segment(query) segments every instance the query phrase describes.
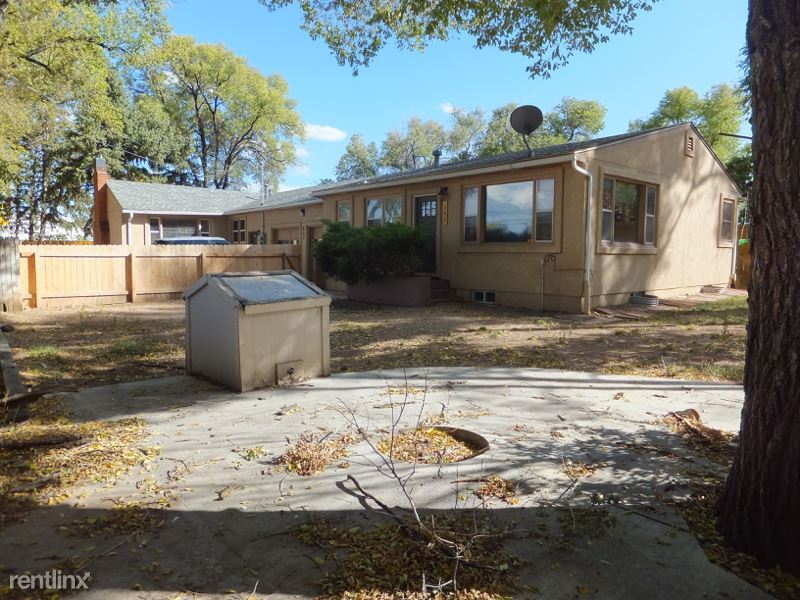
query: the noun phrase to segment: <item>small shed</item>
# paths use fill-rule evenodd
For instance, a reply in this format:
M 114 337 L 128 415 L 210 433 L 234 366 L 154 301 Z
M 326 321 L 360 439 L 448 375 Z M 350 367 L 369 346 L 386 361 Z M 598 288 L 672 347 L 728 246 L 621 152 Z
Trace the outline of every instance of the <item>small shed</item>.
M 330 374 L 329 317 L 330 297 L 322 290 L 295 272 L 288 271 L 207 274 L 184 292 L 186 316 L 186 367 L 188 373 L 201 376 L 239 391 L 245 391 L 277 384 L 287 384 L 307 377 L 326 376 Z

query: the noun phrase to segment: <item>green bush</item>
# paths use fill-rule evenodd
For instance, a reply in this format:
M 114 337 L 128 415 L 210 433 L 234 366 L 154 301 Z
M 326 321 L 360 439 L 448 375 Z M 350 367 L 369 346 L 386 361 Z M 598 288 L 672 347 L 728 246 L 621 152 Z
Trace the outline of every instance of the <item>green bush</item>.
M 326 222 L 326 232 L 315 248 L 315 255 L 323 272 L 328 276 L 335 277 L 349 284 L 365 281 L 370 282 L 386 277 L 400 277 L 413 275 L 421 264 L 425 238 L 422 230 L 398 223 L 377 227 L 354 228 L 345 223 Z

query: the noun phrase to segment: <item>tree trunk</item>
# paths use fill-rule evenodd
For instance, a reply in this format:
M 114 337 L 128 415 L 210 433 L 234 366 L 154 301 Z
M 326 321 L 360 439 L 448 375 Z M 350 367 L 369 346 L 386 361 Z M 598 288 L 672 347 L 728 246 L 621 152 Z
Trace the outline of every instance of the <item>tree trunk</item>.
M 742 413 L 740 445 L 720 499 L 718 528 L 735 547 L 771 564 L 780 564 L 785 570 L 800 571 L 800 385 L 800 167 L 800 13 L 796 0 L 751 0 L 747 36 L 752 91 L 755 174 L 752 203 L 752 275 L 749 288 L 749 322 L 744 384 L 745 401 Z

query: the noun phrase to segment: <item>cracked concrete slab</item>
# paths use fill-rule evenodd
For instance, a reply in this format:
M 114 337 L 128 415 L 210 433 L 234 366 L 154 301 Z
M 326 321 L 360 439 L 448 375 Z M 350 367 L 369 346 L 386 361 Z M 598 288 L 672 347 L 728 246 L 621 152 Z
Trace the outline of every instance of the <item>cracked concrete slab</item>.
M 414 427 L 419 418 L 444 414 L 447 425 L 466 428 L 487 438 L 492 448 L 477 458 L 447 465 L 417 465 L 410 489 L 418 507 L 428 510 L 471 510 L 481 502 L 473 493 L 480 478 L 494 473 L 518 484 L 519 505 L 492 504 L 497 518 L 517 528 L 505 545 L 519 560 L 520 597 L 574 598 L 578 586 L 601 598 L 700 598 L 729 597 L 768 598 L 766 594 L 709 562 L 679 515 L 665 500 L 687 496 L 690 471 L 718 472 L 723 468 L 694 454 L 675 434 L 655 422 L 667 412 L 695 408 L 710 427 L 737 431 L 743 397 L 741 386 L 531 369 L 432 368 L 340 374 L 291 387 L 236 394 L 188 377 L 175 377 L 82 390 L 68 399 L 76 420 L 87 420 L 142 416 L 152 434 L 148 444 L 160 446 L 160 456 L 147 467 L 130 472 L 110 488 L 87 488 L 85 499 L 33 511 L 26 522 L 7 527 L 0 542 L 4 570 L 43 572 L 59 558 L 96 556 L 86 568 L 93 574 L 87 598 L 173 598 L 184 590 L 212 597 L 248 596 L 258 581 L 257 597 L 313 597 L 322 571 L 313 559 L 313 552 L 286 533 L 313 516 L 352 526 L 380 519 L 364 508 L 364 499 L 345 481 L 349 474 L 391 507 L 407 505 L 399 487 L 373 466 L 381 461 L 365 440 L 353 445 L 349 458 L 310 478 L 290 474 L 272 462 L 305 431 L 334 434 L 354 429 L 353 418 L 374 444 L 396 422 L 398 428 Z M 86 540 L 68 536 L 64 528 L 74 520 L 105 515 L 119 499 L 146 499 L 144 480 L 178 498 L 162 512 L 163 526 L 141 536 Z M 565 516 L 586 508 L 599 496 L 619 501 L 599 508 L 604 514 L 602 530 L 551 543 Z M 574 480 L 563 471 L 567 460 L 596 466 L 595 474 Z M 268 454 L 250 461 L 241 450 L 261 446 Z

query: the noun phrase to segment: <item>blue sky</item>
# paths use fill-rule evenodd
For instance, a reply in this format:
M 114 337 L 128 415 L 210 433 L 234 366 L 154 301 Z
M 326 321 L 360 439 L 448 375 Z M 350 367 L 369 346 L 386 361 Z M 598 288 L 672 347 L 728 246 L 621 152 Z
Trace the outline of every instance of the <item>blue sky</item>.
M 600 100 L 608 109 L 603 135 L 625 132 L 630 120 L 650 114 L 666 89 L 686 85 L 704 92 L 717 83 L 735 83 L 740 77 L 738 65 L 745 40 L 747 0 L 663 0 L 635 21 L 633 36 L 615 37 L 590 55 L 579 55 L 548 80 L 532 80 L 526 75 L 526 58 L 492 49 L 476 50 L 468 36 L 432 45 L 423 53 L 401 52 L 388 45 L 371 65 L 354 77 L 349 69 L 338 65 L 323 42 L 314 42 L 300 29 L 301 15 L 295 7 L 271 13 L 255 0 L 175 0 L 166 14 L 176 33 L 194 36 L 201 43 L 223 43 L 264 73 L 280 73 L 288 82 L 291 96 L 297 101 L 299 114 L 309 126 L 309 138 L 300 151 L 303 164 L 289 169 L 281 189 L 310 185 L 325 177 L 333 177 L 335 166 L 351 133 L 362 133 L 368 140 L 380 143 L 387 131 L 399 127 L 412 115 L 448 123 L 449 117 L 441 107 L 448 104 L 468 108 L 479 106 L 489 110 L 508 102 L 536 104 L 547 112 L 564 96 Z

